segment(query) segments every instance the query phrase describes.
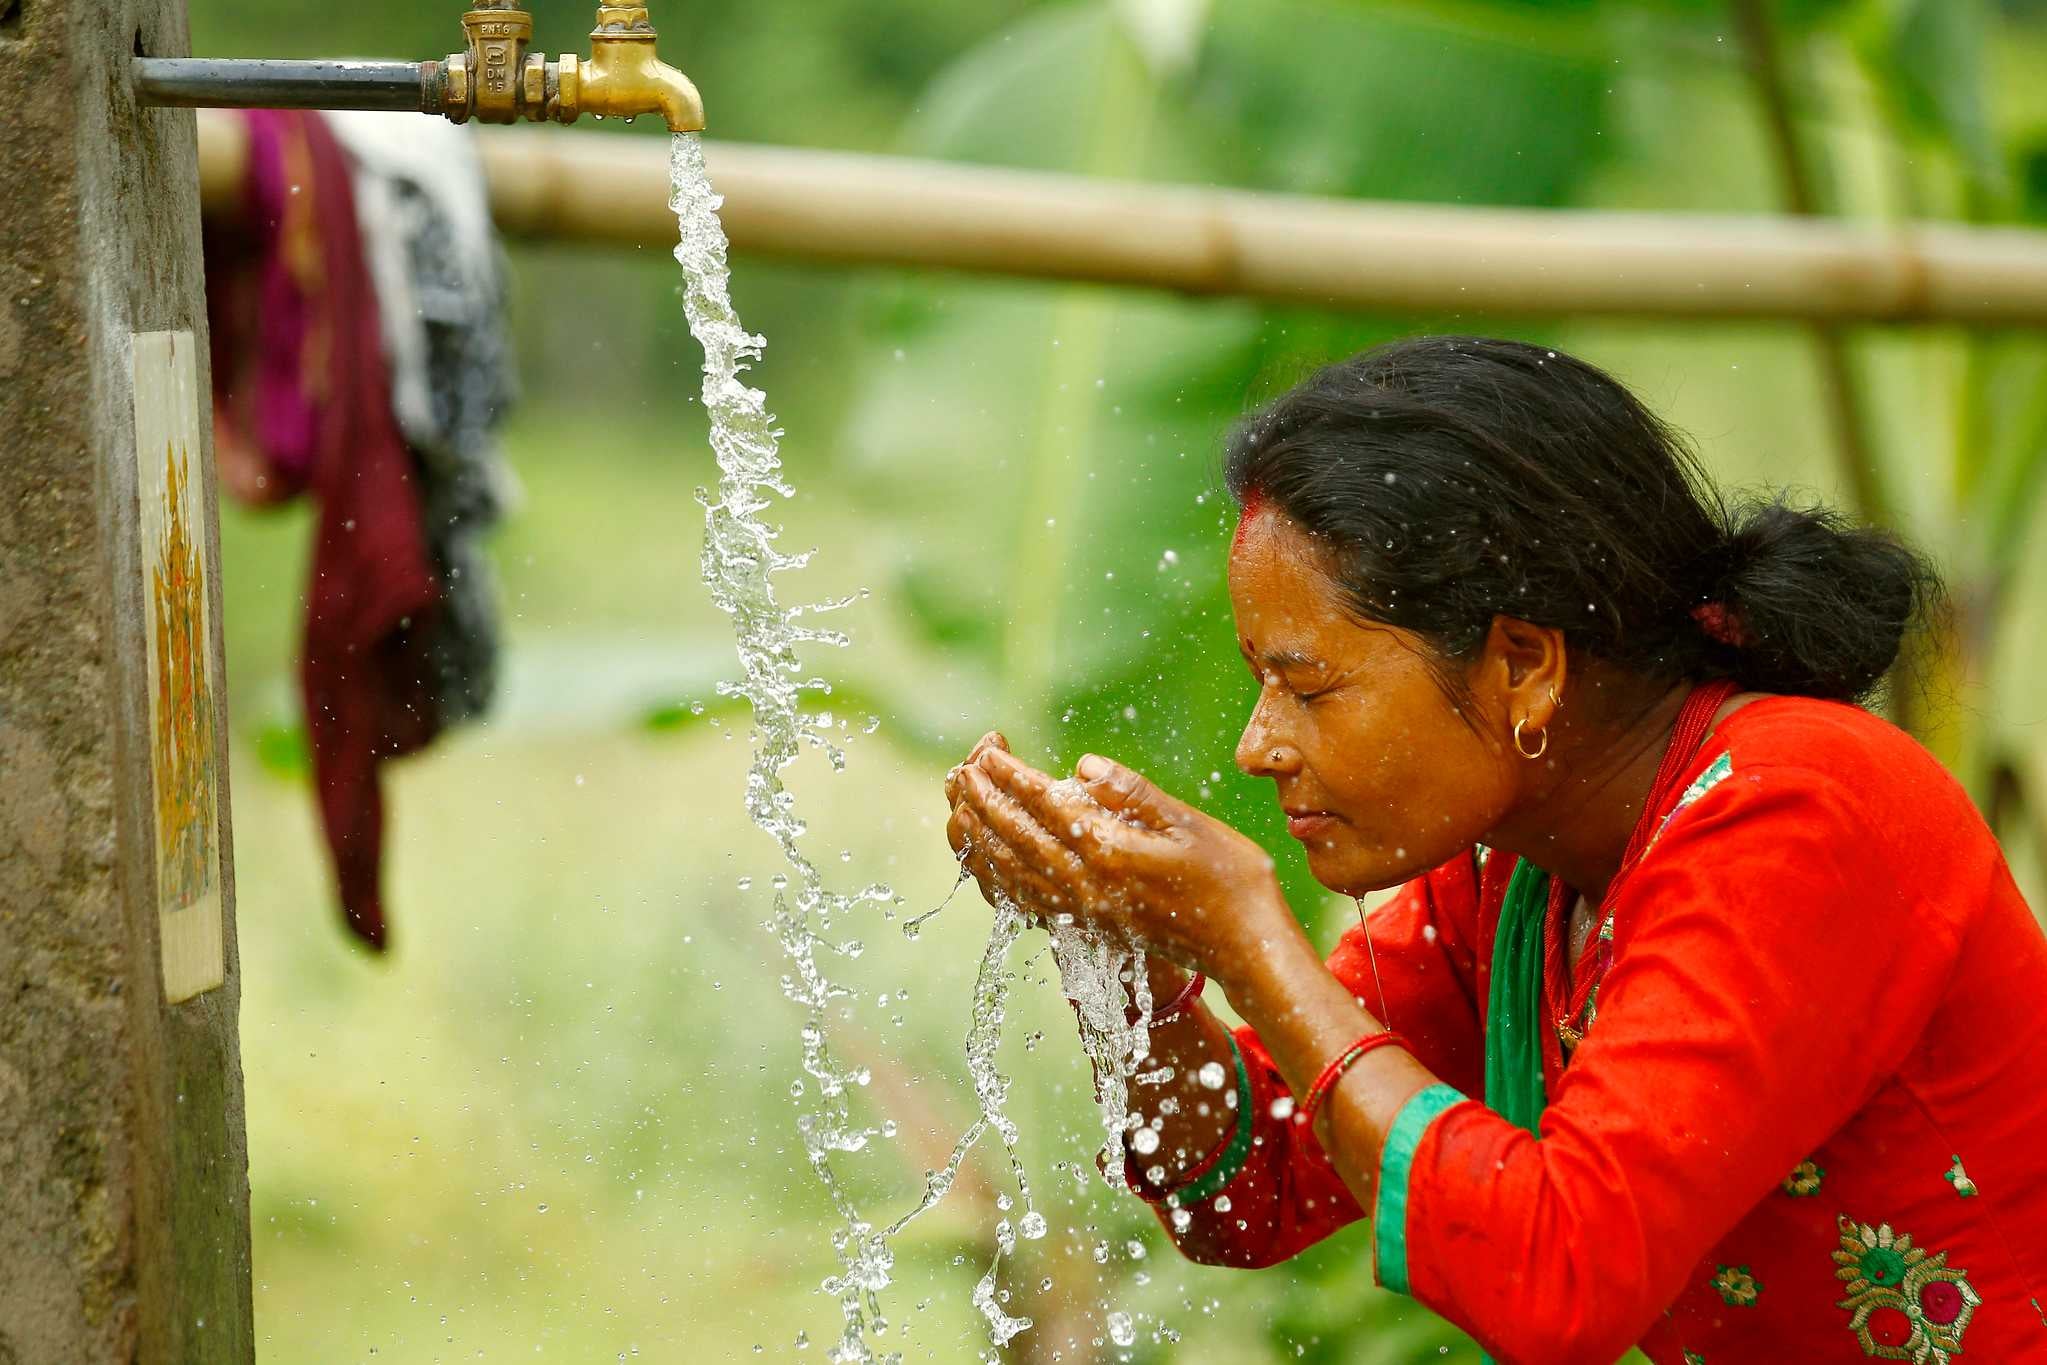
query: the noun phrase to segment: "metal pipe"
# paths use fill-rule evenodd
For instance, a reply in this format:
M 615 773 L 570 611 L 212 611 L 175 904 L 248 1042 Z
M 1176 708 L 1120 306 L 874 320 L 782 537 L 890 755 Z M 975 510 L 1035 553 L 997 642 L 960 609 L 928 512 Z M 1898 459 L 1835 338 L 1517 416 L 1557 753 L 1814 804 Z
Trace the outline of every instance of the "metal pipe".
M 1341 311 L 1477 317 L 1562 316 L 2047 326 L 2047 232 L 1928 223 L 1861 224 L 1759 217 L 1500 209 L 1381 203 L 1111 181 L 884 156 L 798 150 L 721 142 L 706 147 L 734 251 L 820 264 L 957 270 L 990 275 L 1146 287 L 1185 294 L 1279 301 Z M 665 251 L 675 243 L 666 140 L 507 128 L 479 136 L 493 215 L 507 235 Z M 247 139 L 234 120 L 201 118 L 202 201 L 209 213 L 235 212 Z
M 143 103 L 174 107 L 343 109 L 438 113 L 437 63 L 427 62 L 169 58 L 133 58 L 135 85 Z

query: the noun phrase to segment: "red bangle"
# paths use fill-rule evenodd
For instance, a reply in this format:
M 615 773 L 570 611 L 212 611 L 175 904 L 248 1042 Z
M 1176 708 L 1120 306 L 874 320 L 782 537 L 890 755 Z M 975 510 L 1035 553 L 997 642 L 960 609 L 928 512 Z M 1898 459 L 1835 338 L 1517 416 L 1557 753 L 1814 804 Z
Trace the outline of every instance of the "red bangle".
M 1384 1046 L 1405 1046 L 1405 1038 L 1391 1030 L 1380 1030 L 1365 1036 L 1349 1046 L 1327 1065 L 1314 1081 L 1294 1115 L 1295 1122 L 1311 1127 L 1320 1108 L 1350 1066 L 1375 1049 Z
M 1173 999 L 1161 1008 L 1155 1009 L 1151 1015 L 1151 1022 L 1155 1024 L 1179 1013 L 1199 997 L 1206 984 L 1205 974 L 1194 972 Z

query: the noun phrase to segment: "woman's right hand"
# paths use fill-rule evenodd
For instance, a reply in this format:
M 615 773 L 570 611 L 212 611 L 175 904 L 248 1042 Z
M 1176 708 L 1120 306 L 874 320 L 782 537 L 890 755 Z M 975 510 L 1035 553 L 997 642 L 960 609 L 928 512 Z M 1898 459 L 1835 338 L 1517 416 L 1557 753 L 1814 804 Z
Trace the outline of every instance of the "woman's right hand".
M 991 905 L 996 903 L 998 894 L 1009 896 L 1020 884 L 1015 852 L 975 817 L 962 789 L 963 774 L 990 748 L 1010 752 L 1005 737 L 998 731 L 989 731 L 976 744 L 965 761 L 948 772 L 945 787 L 950 810 L 946 831 L 949 843 L 965 871 L 975 878 L 983 896 Z M 1018 903 L 1020 908 L 1035 918 L 1042 914 L 1044 907 Z

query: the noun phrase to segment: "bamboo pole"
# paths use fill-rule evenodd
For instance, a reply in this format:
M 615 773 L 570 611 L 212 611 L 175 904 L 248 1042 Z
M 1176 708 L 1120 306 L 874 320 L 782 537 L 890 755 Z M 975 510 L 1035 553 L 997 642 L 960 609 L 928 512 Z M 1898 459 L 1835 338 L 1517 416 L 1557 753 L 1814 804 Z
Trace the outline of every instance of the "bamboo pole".
M 2018 326 L 2047 324 L 2047 233 L 1923 223 L 1885 227 L 1778 218 L 1421 206 L 1112 181 L 903 158 L 712 142 L 706 151 L 710 175 L 725 199 L 724 221 L 736 252 L 841 266 L 889 266 L 1154 288 L 1191 295 L 1231 296 L 1344 310 L 1468 317 L 1597 315 L 1696 320 L 1777 320 Z M 486 128 L 479 137 L 497 224 L 509 236 L 667 250 L 673 243 L 666 142 L 597 131 Z M 201 191 L 208 213 L 234 213 L 246 149 L 233 119 L 201 110 Z

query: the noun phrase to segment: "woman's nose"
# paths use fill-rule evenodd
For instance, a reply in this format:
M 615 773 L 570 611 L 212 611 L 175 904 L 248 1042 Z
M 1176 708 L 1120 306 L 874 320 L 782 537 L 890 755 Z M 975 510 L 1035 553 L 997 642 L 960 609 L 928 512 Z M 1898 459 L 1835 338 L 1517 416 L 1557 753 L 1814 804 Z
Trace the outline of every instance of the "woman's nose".
M 1295 771 L 1299 765 L 1298 750 L 1266 722 L 1262 700 L 1248 722 L 1236 749 L 1235 761 L 1241 772 L 1253 777 L 1276 777 Z

